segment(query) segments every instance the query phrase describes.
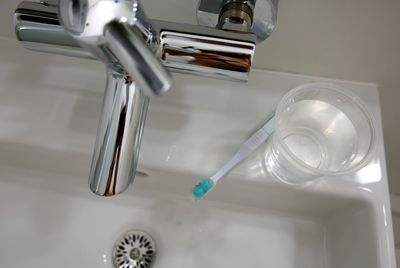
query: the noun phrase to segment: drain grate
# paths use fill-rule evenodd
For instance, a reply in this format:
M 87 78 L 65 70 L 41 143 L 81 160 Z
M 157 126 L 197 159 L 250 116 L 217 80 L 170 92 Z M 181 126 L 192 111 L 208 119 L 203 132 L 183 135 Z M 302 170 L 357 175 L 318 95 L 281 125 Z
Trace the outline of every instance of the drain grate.
M 131 230 L 126 233 L 118 240 L 114 246 L 113 251 L 113 263 L 115 268 L 149 268 L 152 264 L 155 256 L 156 250 L 155 243 L 151 236 L 144 231 L 136 230 Z

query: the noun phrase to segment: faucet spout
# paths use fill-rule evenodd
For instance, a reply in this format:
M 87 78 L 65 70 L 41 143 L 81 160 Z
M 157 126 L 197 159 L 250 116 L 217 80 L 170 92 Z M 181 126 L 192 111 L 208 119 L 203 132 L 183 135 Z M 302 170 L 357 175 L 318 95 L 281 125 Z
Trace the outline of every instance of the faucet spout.
M 149 100 L 148 96 L 144 95 L 135 82 L 130 77 L 117 73 L 109 69 L 107 71 L 107 80 L 101 115 L 99 123 L 90 173 L 89 180 L 89 188 L 96 194 L 102 196 L 112 196 L 120 193 L 127 189 L 135 176 L 143 130 L 146 117 Z

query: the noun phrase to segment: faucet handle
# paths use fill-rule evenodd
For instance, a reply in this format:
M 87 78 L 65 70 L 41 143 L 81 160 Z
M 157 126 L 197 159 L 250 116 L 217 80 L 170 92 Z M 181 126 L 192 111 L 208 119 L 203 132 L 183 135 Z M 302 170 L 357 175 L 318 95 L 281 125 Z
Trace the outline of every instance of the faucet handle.
M 156 58 L 153 51 L 150 49 L 149 45 L 144 42 L 140 32 L 125 23 L 111 22 L 106 25 L 104 35 L 105 41 L 105 45 L 109 51 L 123 68 L 135 81 L 147 96 L 162 94 L 170 89 L 172 83 L 172 79 L 169 73 L 163 65 L 160 60 Z
M 105 63 L 107 67 L 112 69 L 119 73 L 131 76 L 144 93 L 149 96 L 161 94 L 166 91 L 171 87 L 172 79 L 169 73 L 155 55 L 151 48 L 155 33 L 138 3 L 138 0 L 125 0 L 121 1 L 109 0 L 60 0 L 59 5 L 60 20 L 63 27 L 80 43 L 82 47 L 89 51 L 96 57 Z

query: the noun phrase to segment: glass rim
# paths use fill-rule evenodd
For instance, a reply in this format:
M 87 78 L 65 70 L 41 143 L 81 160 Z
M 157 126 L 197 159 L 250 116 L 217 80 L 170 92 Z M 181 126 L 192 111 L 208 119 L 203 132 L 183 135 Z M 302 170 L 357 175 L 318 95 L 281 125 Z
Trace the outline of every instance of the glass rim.
M 276 120 L 275 121 L 274 131 L 277 136 L 277 140 L 285 152 L 295 163 L 297 165 L 319 175 L 340 175 L 350 173 L 360 169 L 366 165 L 373 157 L 377 146 L 377 135 L 376 122 L 373 116 L 361 98 L 348 89 L 332 83 L 326 82 L 312 82 L 298 86 L 292 89 L 283 96 L 276 109 L 275 116 Z M 283 141 L 282 133 L 279 129 L 278 124 L 279 119 L 284 108 L 286 108 L 289 99 L 300 91 L 315 88 L 332 90 L 346 97 L 353 105 L 359 109 L 364 116 L 370 127 L 370 134 L 371 136 L 368 150 L 365 155 L 357 164 L 338 171 L 332 171 L 313 167 L 307 164 L 293 153 Z

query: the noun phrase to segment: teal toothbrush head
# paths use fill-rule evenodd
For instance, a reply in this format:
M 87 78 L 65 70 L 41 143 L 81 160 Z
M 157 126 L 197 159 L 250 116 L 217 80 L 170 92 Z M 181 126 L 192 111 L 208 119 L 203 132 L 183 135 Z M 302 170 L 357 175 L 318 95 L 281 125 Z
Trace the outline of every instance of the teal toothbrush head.
M 205 178 L 207 179 L 204 179 L 199 183 L 195 186 L 194 186 L 192 190 L 192 194 L 194 197 L 194 198 L 198 200 L 204 197 L 215 185 L 214 181 L 209 178 Z

